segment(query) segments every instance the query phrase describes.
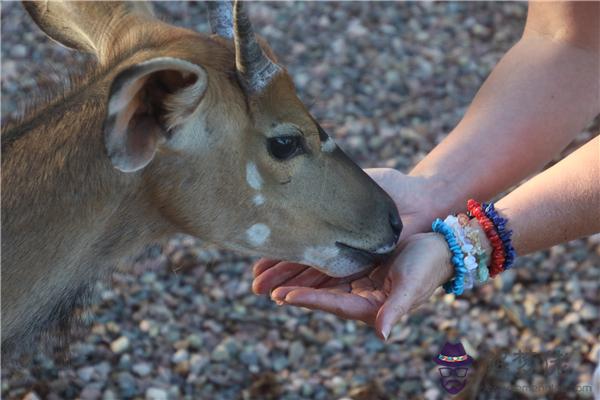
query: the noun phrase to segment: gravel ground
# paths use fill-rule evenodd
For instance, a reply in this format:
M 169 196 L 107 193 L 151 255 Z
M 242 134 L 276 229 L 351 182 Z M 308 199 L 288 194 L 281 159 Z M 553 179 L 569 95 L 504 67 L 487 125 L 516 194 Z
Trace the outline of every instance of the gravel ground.
M 115 275 L 112 283 L 98 284 L 99 300 L 91 311 L 91 330 L 80 333 L 70 347 L 70 360 L 62 362 L 40 355 L 29 368 L 2 366 L 2 397 L 6 399 L 180 399 L 443 399 L 436 366 L 431 360 L 448 336 L 459 335 L 470 354 L 478 360 L 470 382 L 479 382 L 463 392 L 465 398 L 498 399 L 531 398 L 591 398 L 591 393 L 576 391 L 590 382 L 600 345 L 600 234 L 519 259 L 518 267 L 486 286 L 456 300 L 439 293 L 425 306 L 400 322 L 388 343 L 382 343 L 368 327 L 322 313 L 277 306 L 267 299 L 251 294 L 251 259 L 217 250 L 186 236 L 174 237 L 164 249 L 153 247 L 132 266 Z M 362 166 L 390 166 L 406 171 L 438 143 L 459 120 L 479 86 L 505 51 L 520 37 L 526 13 L 526 4 L 517 3 L 257 3 L 248 8 L 257 30 L 265 36 L 295 79 L 300 95 L 321 122 Z M 17 3 L 2 3 L 2 118 L 9 118 L 20 110 L 18 98 L 30 98 L 37 85 L 64 79 L 67 68 L 74 68 L 87 58 L 60 47 L 44 37 Z M 203 3 L 156 3 L 158 15 L 176 24 L 207 32 Z M 568 356 L 566 366 L 559 371 L 543 369 L 544 360 L 551 364 L 556 360 L 542 357 L 525 370 L 516 362 L 501 364 L 492 362 L 516 351 L 543 353 L 557 351 Z M 482 390 L 483 385 L 539 385 L 532 390 Z M 597 120 L 565 152 L 569 152 L 599 132 Z

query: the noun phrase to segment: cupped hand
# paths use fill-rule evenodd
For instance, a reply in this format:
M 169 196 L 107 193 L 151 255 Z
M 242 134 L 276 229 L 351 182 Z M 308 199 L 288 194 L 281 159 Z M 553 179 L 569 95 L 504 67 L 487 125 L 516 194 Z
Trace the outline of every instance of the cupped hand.
M 387 322 L 389 312 L 383 312 L 378 318 L 378 312 L 387 297 L 404 298 L 403 303 L 397 307 L 408 307 L 408 293 L 412 293 L 407 282 L 393 287 L 389 284 L 406 282 L 398 277 L 406 270 L 412 274 L 411 270 L 419 267 L 420 262 L 433 262 L 433 260 L 417 260 L 414 253 L 412 262 L 403 254 L 416 247 L 423 249 L 424 236 L 416 241 L 409 239 L 416 233 L 428 230 L 433 218 L 431 214 L 433 200 L 428 189 L 426 180 L 405 175 L 394 169 L 381 168 L 365 170 L 394 200 L 400 213 L 403 224 L 399 249 L 402 253 L 397 253 L 387 264 L 378 266 L 367 275 L 363 274 L 344 278 L 332 278 L 306 265 L 276 260 L 262 259 L 255 264 L 253 289 L 256 294 L 270 294 L 276 302 L 329 311 L 343 318 L 361 320 L 371 325 L 378 325 L 378 332 L 385 337 L 391 328 Z M 414 276 L 410 285 L 423 286 Z M 401 290 L 404 294 L 396 295 Z M 425 248 L 424 253 L 430 252 Z M 426 258 L 428 253 L 421 256 Z
M 263 259 L 254 266 L 255 281 L 253 287 L 255 292 L 261 294 L 271 294 L 271 298 L 280 304 L 286 304 L 329 312 L 346 319 L 360 320 L 375 327 L 376 331 L 383 339 L 387 339 L 393 326 L 404 314 L 426 302 L 436 289 L 452 276 L 452 268 L 450 264 L 450 253 L 443 237 L 434 233 L 426 233 L 409 236 L 400 246 L 394 257 L 386 264 L 376 267 L 369 275 L 340 278 L 330 278 L 312 268 L 300 264 Z

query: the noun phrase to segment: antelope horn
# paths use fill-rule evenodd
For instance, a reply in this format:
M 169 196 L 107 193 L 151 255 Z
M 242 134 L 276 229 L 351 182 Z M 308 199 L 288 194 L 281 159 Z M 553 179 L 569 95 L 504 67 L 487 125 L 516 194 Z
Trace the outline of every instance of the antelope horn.
M 236 0 L 234 6 L 234 36 L 236 67 L 238 74 L 241 78 L 246 90 L 256 94 L 261 92 L 265 89 L 276 74 L 281 71 L 281 68 L 270 60 L 263 51 L 256 38 L 250 21 L 243 9 L 242 1 Z
M 209 21 L 212 33 L 216 34 L 227 39 L 233 39 L 233 14 L 231 1 L 227 0 L 222 0 L 218 1 L 211 1 L 207 2 L 208 7 Z

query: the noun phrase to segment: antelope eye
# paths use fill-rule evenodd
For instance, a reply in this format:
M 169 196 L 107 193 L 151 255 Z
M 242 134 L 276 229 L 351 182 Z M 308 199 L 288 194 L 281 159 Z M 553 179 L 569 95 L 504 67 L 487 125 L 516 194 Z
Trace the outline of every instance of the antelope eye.
M 301 138 L 300 136 L 281 136 L 268 139 L 268 148 L 271 155 L 275 158 L 279 160 L 286 160 L 291 158 L 303 152 L 303 148 Z

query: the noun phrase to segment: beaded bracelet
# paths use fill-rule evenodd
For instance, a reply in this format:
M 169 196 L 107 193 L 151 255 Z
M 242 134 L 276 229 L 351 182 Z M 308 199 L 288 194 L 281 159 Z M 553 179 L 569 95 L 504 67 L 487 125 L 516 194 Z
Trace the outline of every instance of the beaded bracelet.
M 477 278 L 480 283 L 482 283 L 486 282 L 489 278 L 489 272 L 487 264 L 489 259 L 488 255 L 487 255 L 484 251 L 478 260 Z
M 462 213 L 457 215 L 458 220 L 465 233 L 465 235 L 474 247 L 474 251 L 477 262 L 477 269 L 474 280 L 480 283 L 485 283 L 489 277 L 489 273 L 487 263 L 489 258 L 480 241 L 478 231 L 469 225 L 470 221 L 469 217 L 466 214 Z
M 473 286 L 475 278 L 475 273 L 478 267 L 478 264 L 475 255 L 475 248 L 468 237 L 466 236 L 466 232 L 459 220 L 458 216 L 448 215 L 444 221 L 452 230 L 461 248 L 463 255 L 463 261 L 466 268 L 466 273 L 464 277 L 464 289 L 471 289 Z
M 503 271 L 503 268 L 506 258 L 503 244 L 491 220 L 487 217 L 479 203 L 472 199 L 469 199 L 467 203 L 467 207 L 471 215 L 476 218 L 485 232 L 492 247 L 492 258 L 489 270 L 489 275 L 493 278 Z
M 464 278 L 466 271 L 466 266 L 464 265 L 463 256 L 460 246 L 450 227 L 441 220 L 438 217 L 432 224 L 432 230 L 443 235 L 449 247 L 452 254 L 451 261 L 454 267 L 455 272 L 454 277 L 444 284 L 443 287 L 447 293 L 453 293 L 456 295 L 462 294 L 464 290 Z
M 492 247 L 492 251 L 491 262 L 489 268 L 489 273 L 492 278 L 496 276 L 503 271 L 503 267 L 505 260 L 504 248 L 495 228 L 493 224 L 485 214 L 480 204 L 473 200 L 469 200 L 467 204 L 470 214 L 476 218 L 484 230 Z
M 507 220 L 499 215 L 495 209 L 493 202 L 488 204 L 483 203 L 483 209 L 486 215 L 493 223 L 502 242 L 505 253 L 505 257 L 504 270 L 508 270 L 513 266 L 516 255 L 511 239 L 512 231 L 506 228 Z

